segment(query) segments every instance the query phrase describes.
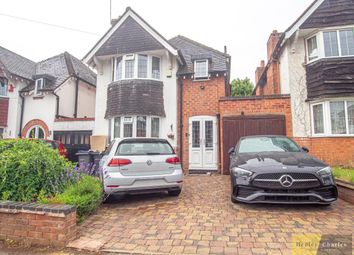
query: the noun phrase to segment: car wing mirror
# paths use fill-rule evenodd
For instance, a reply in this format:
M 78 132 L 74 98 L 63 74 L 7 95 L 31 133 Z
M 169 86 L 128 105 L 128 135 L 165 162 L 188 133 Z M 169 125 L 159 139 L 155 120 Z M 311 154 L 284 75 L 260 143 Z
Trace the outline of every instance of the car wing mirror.
M 231 147 L 228 151 L 229 156 L 230 155 L 234 153 L 234 147 Z
M 302 147 L 302 150 L 306 152 L 307 153 L 309 153 L 309 149 L 306 147 Z

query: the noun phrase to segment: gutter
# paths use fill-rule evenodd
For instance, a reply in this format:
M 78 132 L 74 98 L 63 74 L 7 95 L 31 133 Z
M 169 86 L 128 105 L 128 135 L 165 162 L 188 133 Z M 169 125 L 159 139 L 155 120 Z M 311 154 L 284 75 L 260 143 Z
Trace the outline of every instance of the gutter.
M 25 100 L 24 96 L 21 95 L 21 92 L 19 92 L 19 96 L 21 99 L 21 108 L 20 121 L 20 125 L 18 137 L 21 138 L 22 138 L 22 130 L 23 122 L 24 110 L 24 106 Z
M 79 88 L 79 79 L 80 78 L 76 77 L 76 81 L 75 94 L 75 98 L 74 113 L 74 118 L 77 118 L 78 104 L 78 94 L 79 90 L 78 92 Z
M 220 169 L 220 173 L 222 172 L 221 165 L 222 165 L 221 162 L 221 123 L 220 119 L 221 121 L 220 113 L 217 114 L 218 126 L 218 158 Z
M 60 99 L 58 95 L 53 91 L 53 94 L 56 98 L 56 109 L 55 118 L 58 118 L 59 116 L 59 101 Z
M 182 112 L 183 111 L 183 81 L 182 81 L 182 78 L 179 79 L 180 80 L 180 104 L 179 107 L 180 108 L 179 111 L 180 111 L 180 115 L 179 118 L 180 119 L 179 122 L 180 122 L 180 136 L 179 139 L 180 139 L 180 161 L 183 162 L 183 115 L 182 114 L 184 114 Z M 183 163 L 182 163 L 182 166 L 183 166 Z M 183 170 L 183 167 L 182 167 L 182 170 Z

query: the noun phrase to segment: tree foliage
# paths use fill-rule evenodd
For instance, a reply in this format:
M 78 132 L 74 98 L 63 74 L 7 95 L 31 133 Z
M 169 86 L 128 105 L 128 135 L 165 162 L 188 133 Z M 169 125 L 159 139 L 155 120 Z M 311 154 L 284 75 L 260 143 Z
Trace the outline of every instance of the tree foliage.
M 250 79 L 247 77 L 244 79 L 239 79 L 241 78 L 234 79 L 231 83 L 231 95 L 234 96 L 248 96 L 252 95 L 252 92 L 254 88 L 254 86 Z

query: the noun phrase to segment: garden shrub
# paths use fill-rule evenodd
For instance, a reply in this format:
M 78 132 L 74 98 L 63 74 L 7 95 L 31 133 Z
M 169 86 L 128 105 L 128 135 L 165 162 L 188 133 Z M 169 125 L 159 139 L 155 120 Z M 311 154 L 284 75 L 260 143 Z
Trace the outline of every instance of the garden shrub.
M 84 174 L 82 174 L 80 179 L 77 183 L 69 185 L 64 191 L 63 193 L 55 195 L 54 197 L 48 198 L 41 198 L 38 202 L 47 203 L 76 205 L 77 209 L 78 220 L 79 222 L 83 220 L 85 216 L 90 214 L 96 210 L 102 201 L 102 189 L 100 180 L 96 177 L 94 177 Z
M 58 151 L 54 150 L 43 142 L 36 140 L 13 139 L 9 140 L 0 140 L 0 200 L 7 200 L 28 202 L 37 200 L 40 193 L 42 197 L 46 197 L 63 192 L 66 186 L 71 183 L 75 183 L 77 179 L 76 173 L 72 163 L 68 161 L 63 157 L 58 155 Z

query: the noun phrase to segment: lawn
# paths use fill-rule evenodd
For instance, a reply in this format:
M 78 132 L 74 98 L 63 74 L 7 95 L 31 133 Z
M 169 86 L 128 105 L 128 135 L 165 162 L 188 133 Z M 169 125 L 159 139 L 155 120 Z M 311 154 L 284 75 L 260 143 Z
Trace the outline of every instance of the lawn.
M 354 168 L 348 168 L 336 167 L 332 167 L 333 173 L 336 178 L 344 180 L 350 182 L 354 184 Z

